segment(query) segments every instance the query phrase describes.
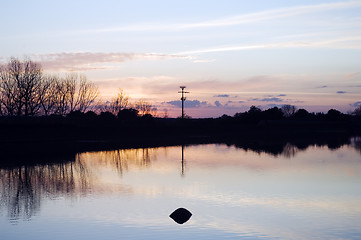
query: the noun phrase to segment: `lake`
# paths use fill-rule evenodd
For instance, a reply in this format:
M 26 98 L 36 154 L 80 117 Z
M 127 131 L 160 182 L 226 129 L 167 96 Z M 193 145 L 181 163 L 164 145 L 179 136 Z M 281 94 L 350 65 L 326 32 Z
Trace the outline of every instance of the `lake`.
M 233 145 L 219 144 L 190 145 L 137 149 L 122 149 L 110 151 L 84 152 L 55 163 L 0 168 L 0 239 L 88 239 L 290 239 L 361 239 L 361 138 L 352 138 L 349 143 L 338 146 L 317 145 L 313 144 L 300 147 L 287 143 L 279 150 L 264 148 L 246 148 Z M 193 214 L 185 224 L 178 224 L 168 216 L 177 208 L 185 208 Z

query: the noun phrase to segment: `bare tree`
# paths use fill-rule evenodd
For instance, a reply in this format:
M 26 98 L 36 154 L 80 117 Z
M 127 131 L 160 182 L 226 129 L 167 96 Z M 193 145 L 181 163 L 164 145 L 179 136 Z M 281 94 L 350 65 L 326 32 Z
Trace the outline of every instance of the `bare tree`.
M 61 115 L 65 115 L 71 111 L 70 102 L 71 96 L 72 98 L 72 93 L 75 92 L 75 81 L 71 81 L 73 80 L 68 78 L 62 78 L 58 77 L 53 80 L 54 82 L 54 90 L 53 94 L 55 95 L 55 110 L 54 114 Z
M 129 98 L 127 94 L 125 93 L 123 89 L 119 88 L 117 95 L 114 97 L 109 101 L 102 105 L 101 110 L 101 111 L 105 112 L 107 111 L 112 113 L 116 115 L 118 112 L 128 107 L 129 105 Z
M 281 108 L 282 111 L 284 116 L 287 117 L 293 116 L 297 110 L 297 108 L 295 106 L 291 105 L 283 105 Z
M 12 58 L 7 66 L 1 68 L 0 73 L 0 92 L 4 109 L 6 109 L 7 115 L 19 115 L 17 116 L 26 115 L 24 116 L 36 115 L 40 111 L 42 94 L 41 95 L 42 79 L 42 70 L 40 65 L 30 60 L 26 60 L 22 62 L 17 59 Z
M 8 115 L 12 116 L 15 115 L 16 109 L 15 97 L 16 93 L 15 82 L 11 80 L 11 76 L 7 68 L 3 66 L 2 66 L 0 70 L 0 86 L 1 104 L 2 114 L 4 115 Z
M 84 75 L 70 74 L 62 78 L 54 76 L 49 76 L 47 84 L 49 92 L 48 93 L 44 103 L 47 114 L 52 113 L 60 115 L 65 115 L 73 111 L 78 111 L 85 112 L 95 100 L 99 93 L 98 87 L 93 83 L 88 81 Z
M 10 66 L 10 62 L 7 66 L 1 66 L 0 73 L 0 90 L 1 98 L 2 110 L 3 114 L 12 116 L 15 115 L 16 109 L 16 99 L 14 99 L 18 96 L 16 86 L 16 82 L 12 79 L 12 75 L 9 70 Z
M 156 116 L 157 114 L 157 109 L 148 102 L 144 100 L 140 100 L 135 103 L 135 110 L 136 108 L 139 112 L 139 115 L 143 116 L 147 114 L 152 114 L 150 115 Z
M 0 93 L 0 116 L 6 115 L 5 114 L 4 109 L 3 98 L 3 97 Z
M 39 111 L 41 106 L 42 90 L 43 85 L 42 82 L 42 71 L 40 65 L 29 60 L 23 62 L 23 69 L 24 67 L 23 74 L 23 85 L 20 89 L 23 96 L 24 110 L 24 116 L 32 115 L 36 115 Z
M 99 95 L 99 91 L 97 85 L 96 87 L 94 83 L 87 81 L 86 75 L 80 75 L 80 77 L 76 89 L 77 87 L 77 93 L 76 100 L 74 106 L 75 106 L 75 110 L 80 110 L 78 111 L 84 112 L 87 110 L 97 97 Z
M 59 109 L 59 95 L 57 85 L 58 79 L 59 78 L 53 75 L 46 75 L 48 76 L 44 76 L 42 91 L 42 97 L 41 101 L 43 113 L 45 116 L 58 113 Z
M 30 60 L 21 61 L 13 57 L 6 66 L 0 66 L 0 115 L 17 116 L 23 116 L 46 115 L 55 114 L 64 115 L 72 111 L 78 110 L 84 112 L 89 108 L 99 94 L 98 87 L 87 80 L 85 75 L 71 74 L 62 77 L 49 75 L 44 76 L 40 65 Z

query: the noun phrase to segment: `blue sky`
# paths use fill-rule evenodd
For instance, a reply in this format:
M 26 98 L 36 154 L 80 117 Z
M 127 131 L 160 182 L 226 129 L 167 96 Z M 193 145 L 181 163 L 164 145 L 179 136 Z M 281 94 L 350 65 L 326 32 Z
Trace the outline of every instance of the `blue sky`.
M 2 5 L 1 23 L 2 33 L 0 40 L 1 51 L 0 62 L 7 62 L 11 56 L 22 58 L 26 56 L 41 62 L 45 71 L 59 73 L 74 71 L 85 74 L 100 87 L 102 100 L 114 96 L 118 88 L 123 88 L 133 100 L 146 99 L 158 107 L 160 116 L 165 108 L 171 116 L 180 115 L 177 91 L 180 85 L 186 85 L 189 92 L 187 113 L 194 117 L 218 116 L 248 110 L 252 104 L 265 109 L 274 106 L 289 104 L 312 111 L 326 111 L 333 108 L 346 112 L 354 109 L 354 104 L 361 101 L 361 1 L 195 1 L 186 1 L 5 1 Z

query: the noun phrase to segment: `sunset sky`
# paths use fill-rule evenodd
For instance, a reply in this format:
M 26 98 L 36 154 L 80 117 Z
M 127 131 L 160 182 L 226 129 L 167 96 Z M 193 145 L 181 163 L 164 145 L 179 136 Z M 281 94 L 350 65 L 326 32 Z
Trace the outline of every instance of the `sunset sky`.
M 145 1 L 134 0 L 130 1 L 67 1 L 24 1 L 13 0 L 1 2 L 1 13 L 0 62 L 5 63 L 13 56 L 22 59 L 26 57 L 41 62 L 45 72 L 64 73 L 72 71 L 86 74 L 88 78 L 99 86 L 102 100 L 110 99 L 121 87 L 133 101 L 144 99 L 156 106 L 160 116 L 166 109 L 170 117 L 180 116 L 180 85 L 187 85 L 186 113 L 193 117 L 212 117 L 246 111 L 252 104 L 263 109 L 288 104 L 318 112 L 334 108 L 344 112 L 352 111 L 361 101 L 361 1 L 302 0 L 257 0 L 253 1 L 239 0 Z

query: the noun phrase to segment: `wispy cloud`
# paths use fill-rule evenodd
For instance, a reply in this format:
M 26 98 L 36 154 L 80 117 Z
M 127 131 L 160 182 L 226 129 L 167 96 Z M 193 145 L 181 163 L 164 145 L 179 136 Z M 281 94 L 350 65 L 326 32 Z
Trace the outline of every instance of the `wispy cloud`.
M 254 101 L 269 102 L 283 102 L 283 99 L 276 97 L 267 97 L 269 98 L 264 98 L 262 99 L 258 98 L 254 98 L 249 101 Z
M 361 1 L 344 1 L 342 2 L 328 3 L 324 4 L 310 5 L 299 6 L 284 8 L 270 10 L 253 13 L 226 18 L 203 22 L 190 24 L 179 25 L 180 28 L 189 28 L 212 27 L 216 27 L 246 24 L 253 22 L 265 21 L 269 20 L 307 14 L 311 13 L 329 11 L 339 9 L 352 8 L 361 6 Z
M 354 73 L 350 73 L 345 76 L 345 80 L 353 80 L 357 79 L 360 75 L 360 72 L 352 72 Z
M 324 40 L 308 40 L 288 42 L 284 42 L 265 44 L 248 45 L 242 44 L 243 45 L 224 46 L 214 47 L 180 52 L 175 54 L 183 55 L 187 55 L 207 53 L 225 52 L 232 51 L 240 51 L 260 49 L 264 49 L 287 48 L 328 48 L 351 49 L 361 49 L 361 36 L 354 36 L 350 37 L 344 38 L 339 38 Z
M 228 94 L 220 94 L 218 95 L 213 96 L 215 97 L 228 98 L 231 96 Z
M 217 61 L 214 59 L 208 59 L 210 60 L 206 59 L 200 59 L 194 58 L 192 61 L 192 62 L 197 63 L 211 63 Z
M 304 15 L 312 13 L 322 12 L 343 9 L 359 7 L 361 6 L 361 1 L 341 1 L 339 2 L 310 5 L 306 5 L 274 9 L 246 14 L 228 17 L 205 21 L 190 23 L 165 23 L 154 22 L 140 23 L 108 28 L 96 29 L 91 29 L 82 32 L 100 33 L 109 32 L 133 32 L 156 31 L 178 31 L 195 29 L 204 28 L 225 27 L 229 26 L 253 23 L 254 22 L 267 21 L 275 19 L 285 18 L 300 15 Z
M 105 69 L 107 68 L 106 64 L 113 63 L 120 63 L 128 61 L 144 59 L 153 60 L 178 59 L 190 59 L 190 57 L 181 55 L 162 54 L 156 53 L 100 53 L 84 52 L 80 52 L 74 53 L 66 52 L 64 53 L 55 53 L 39 55 L 34 55 L 33 58 L 41 63 L 43 67 L 47 70 L 56 70 L 79 71 L 90 70 Z

